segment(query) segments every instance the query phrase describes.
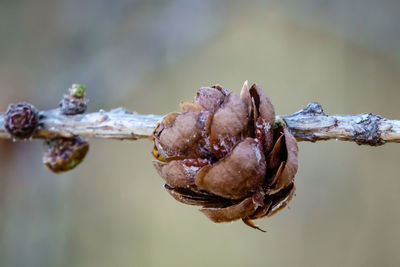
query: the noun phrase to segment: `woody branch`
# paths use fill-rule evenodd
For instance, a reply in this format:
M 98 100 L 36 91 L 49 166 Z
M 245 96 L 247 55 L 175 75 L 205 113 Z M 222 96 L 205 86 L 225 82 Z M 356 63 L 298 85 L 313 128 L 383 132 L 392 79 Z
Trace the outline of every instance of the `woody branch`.
M 304 109 L 296 113 L 284 116 L 277 116 L 277 121 L 284 121 L 298 141 L 316 141 L 333 139 L 345 141 L 353 141 L 359 144 L 377 146 L 390 142 L 395 143 L 400 143 L 400 120 L 390 120 L 375 114 L 367 113 L 352 115 L 326 115 L 319 103 L 311 103 Z M 49 139 L 60 137 L 67 137 L 79 136 L 89 138 L 95 138 L 127 140 L 133 140 L 150 137 L 157 123 L 162 117 L 161 115 L 139 114 L 131 112 L 123 108 L 119 108 L 107 112 L 103 111 L 72 116 L 64 115 L 58 109 L 39 112 L 39 128 L 33 136 L 33 138 Z M 0 112 L 0 138 L 7 139 L 11 138 L 5 128 L 5 114 Z

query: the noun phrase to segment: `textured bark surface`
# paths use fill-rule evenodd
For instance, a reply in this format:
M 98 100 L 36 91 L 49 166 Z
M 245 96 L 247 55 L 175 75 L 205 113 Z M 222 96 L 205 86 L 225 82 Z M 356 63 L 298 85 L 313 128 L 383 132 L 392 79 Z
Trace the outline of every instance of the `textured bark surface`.
M 389 142 L 400 143 L 400 121 L 387 119 L 375 114 L 367 113 L 352 115 L 326 115 L 319 103 L 311 103 L 304 109 L 294 114 L 283 116 L 277 116 L 277 120 L 283 120 L 298 141 L 309 141 L 314 142 L 322 140 L 336 139 L 344 141 L 353 141 L 360 145 L 365 145 L 378 146 Z M 77 135 L 88 138 L 119 139 L 126 139 L 133 140 L 150 137 L 157 123 L 164 116 L 160 115 L 143 115 L 131 112 L 123 108 L 118 108 L 108 112 L 102 111 L 80 115 L 70 116 L 62 115 L 58 110 L 40 111 L 40 129 L 34 134 L 33 138 L 38 138 L 47 139 L 57 137 L 69 137 Z M 4 113 L 0 113 L 0 138 L 11 138 L 4 126 L 5 118 Z
M 388 142 L 400 143 L 400 121 L 387 119 L 372 113 L 365 113 L 354 115 L 326 115 L 323 110 L 320 104 L 316 103 L 311 103 L 304 109 L 291 115 L 281 117 L 287 124 L 292 133 L 298 141 L 309 141 L 313 142 L 323 140 L 336 139 L 346 141 L 353 141 L 360 145 L 366 145 L 377 146 L 382 145 Z

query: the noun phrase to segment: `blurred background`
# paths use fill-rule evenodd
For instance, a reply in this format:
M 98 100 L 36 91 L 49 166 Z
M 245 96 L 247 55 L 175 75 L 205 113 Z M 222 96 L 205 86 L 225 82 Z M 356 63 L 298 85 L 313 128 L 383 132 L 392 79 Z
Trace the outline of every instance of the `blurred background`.
M 104 0 L 72 1 L 50 0 L 30 1 L 0 0 L 0 111 L 5 111 L 9 103 L 25 100 L 42 109 L 54 108 L 72 82 L 87 84 L 90 101 L 89 111 L 123 106 L 141 113 L 163 114 L 178 109 L 179 100 L 193 98 L 198 87 L 219 83 L 238 93 L 244 80 L 259 83 L 271 98 L 279 115 L 293 113 L 313 101 L 320 102 L 327 113 L 350 113 L 373 112 L 389 118 L 400 119 L 400 2 L 375 0 L 352 1 L 342 0 L 243 1 L 179 0 Z M 360 147 L 353 143 L 339 142 L 300 143 L 300 168 L 296 179 L 297 195 L 288 208 L 271 218 L 256 222 L 269 233 L 264 234 L 249 228 L 239 222 L 231 224 L 213 224 L 195 208 L 175 202 L 164 190 L 162 180 L 151 165 L 152 144 L 147 140 L 133 142 L 123 141 L 92 140 L 91 149 L 84 163 L 72 172 L 55 176 L 41 165 L 41 141 L 13 143 L 7 140 L 0 140 L 0 266 L 278 266 L 400 266 L 400 212 L 399 145 L 391 144 L 376 148 Z

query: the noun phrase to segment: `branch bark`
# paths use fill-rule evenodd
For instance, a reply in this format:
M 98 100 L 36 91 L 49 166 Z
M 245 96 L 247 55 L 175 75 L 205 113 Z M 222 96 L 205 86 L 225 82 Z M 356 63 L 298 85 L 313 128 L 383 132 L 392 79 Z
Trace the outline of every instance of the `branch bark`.
M 309 141 L 313 142 L 332 139 L 347 141 L 353 141 L 360 145 L 365 145 L 378 146 L 389 142 L 400 143 L 400 121 L 387 119 L 375 114 L 370 113 L 366 113 L 354 115 L 326 115 L 319 103 L 311 103 L 304 109 L 294 114 L 283 116 L 277 116 L 277 120 L 283 120 L 287 125 L 292 133 L 298 141 Z M 129 140 L 133 140 L 150 137 L 157 123 L 164 116 L 160 115 L 143 115 L 131 112 L 123 108 L 118 108 L 108 112 L 102 111 L 80 115 L 68 116 L 61 114 L 58 109 L 40 112 L 40 128 L 32 138 L 48 139 L 60 137 L 66 137 L 79 136 L 87 138 L 95 138 Z M 11 138 L 4 126 L 5 120 L 5 113 L 0 113 L 0 138 L 7 139 Z

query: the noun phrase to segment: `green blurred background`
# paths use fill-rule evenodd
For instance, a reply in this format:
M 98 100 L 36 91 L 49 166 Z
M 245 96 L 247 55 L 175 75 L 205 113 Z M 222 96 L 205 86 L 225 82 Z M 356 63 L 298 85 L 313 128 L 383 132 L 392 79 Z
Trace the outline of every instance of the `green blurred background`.
M 198 87 L 219 83 L 238 93 L 244 80 L 259 83 L 271 98 L 279 115 L 293 113 L 313 101 L 321 102 L 327 113 L 350 113 L 373 112 L 389 118 L 400 119 L 399 101 L 400 97 L 400 2 L 375 0 L 353 1 L 342 0 L 244 1 L 179 0 L 161 1 L 104 0 L 72 1 L 51 0 L 31 1 L 0 0 L 0 110 L 4 111 L 9 103 L 24 100 L 34 103 L 40 109 L 54 108 L 68 87 L 74 82 L 87 84 L 90 101 L 89 111 L 123 106 L 141 113 L 161 114 L 178 109 L 179 100 L 193 98 Z M 288 208 L 272 218 L 256 221 L 269 233 L 263 234 L 239 223 L 213 224 L 194 207 L 182 205 L 171 198 L 163 189 L 163 182 L 151 165 L 151 143 L 147 140 L 132 142 L 92 140 L 91 149 L 85 162 L 74 171 L 60 175 L 53 175 L 41 165 L 41 141 L 14 143 L 2 140 L 0 144 L 0 266 L 263 266 L 400 266 L 400 208 L 399 145 L 391 144 L 376 148 L 360 147 L 353 143 L 339 142 L 300 143 L 300 168 L 296 178 L 297 194 Z

